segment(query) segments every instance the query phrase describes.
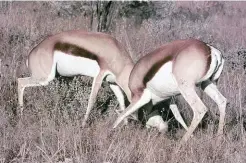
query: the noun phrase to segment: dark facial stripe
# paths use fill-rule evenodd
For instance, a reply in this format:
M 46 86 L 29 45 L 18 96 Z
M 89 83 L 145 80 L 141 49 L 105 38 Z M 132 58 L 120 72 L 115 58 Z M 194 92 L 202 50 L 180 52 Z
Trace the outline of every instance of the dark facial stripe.
M 59 42 L 54 45 L 54 51 L 60 51 L 65 53 L 68 54 L 72 55 L 86 58 L 94 60 L 96 60 L 99 58 L 94 54 L 92 53 L 87 50 L 80 47 L 79 46 L 67 43 L 66 43 Z

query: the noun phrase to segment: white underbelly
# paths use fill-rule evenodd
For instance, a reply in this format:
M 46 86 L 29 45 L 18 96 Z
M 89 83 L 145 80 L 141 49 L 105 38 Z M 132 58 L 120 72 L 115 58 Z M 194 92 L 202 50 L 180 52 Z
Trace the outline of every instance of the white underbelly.
M 163 99 L 166 99 L 172 96 L 179 94 L 178 86 L 176 80 L 173 75 L 172 72 L 172 61 L 165 63 L 157 72 L 154 76 L 147 84 L 147 88 L 154 94 L 159 97 Z
M 54 59 L 57 65 L 57 71 L 60 75 L 65 76 L 86 75 L 85 76 L 95 77 L 99 72 L 100 70 L 100 68 L 98 64 L 97 61 L 90 59 L 76 56 L 70 55 L 64 53 L 59 51 L 55 51 L 54 54 Z

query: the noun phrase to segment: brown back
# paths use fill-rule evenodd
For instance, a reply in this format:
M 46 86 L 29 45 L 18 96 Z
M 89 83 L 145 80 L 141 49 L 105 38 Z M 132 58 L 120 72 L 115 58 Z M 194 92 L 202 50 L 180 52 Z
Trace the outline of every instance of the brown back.
M 135 65 L 131 73 L 129 81 L 129 86 L 132 92 L 137 93 L 141 93 L 146 86 L 146 83 L 151 80 L 156 73 L 160 68 L 163 65 L 169 61 L 175 62 L 176 58 L 180 54 L 186 49 L 192 46 L 197 46 L 197 47 L 201 45 L 205 47 L 206 47 L 207 51 L 202 54 L 206 55 L 210 55 L 209 47 L 204 43 L 198 40 L 192 39 L 188 39 L 190 40 L 179 40 L 175 41 L 165 44 L 162 46 L 151 52 L 145 56 L 140 59 Z M 191 59 L 189 53 L 187 53 L 185 58 Z
M 47 65 L 47 58 L 53 58 L 53 54 L 55 50 L 61 51 L 70 55 L 85 57 L 90 59 L 97 60 L 101 68 L 106 70 L 108 69 L 112 71 L 116 76 L 120 73 L 126 65 L 133 65 L 133 62 L 127 51 L 125 49 L 117 40 L 109 35 L 103 33 L 95 32 L 96 33 L 81 31 L 83 30 L 75 30 L 71 31 L 67 31 L 49 37 L 44 40 L 37 46 L 33 49 L 29 56 L 29 59 L 33 55 L 35 55 L 35 59 L 39 60 L 39 62 L 42 62 L 42 58 L 46 58 L 45 64 Z M 48 62 L 52 64 L 52 61 Z

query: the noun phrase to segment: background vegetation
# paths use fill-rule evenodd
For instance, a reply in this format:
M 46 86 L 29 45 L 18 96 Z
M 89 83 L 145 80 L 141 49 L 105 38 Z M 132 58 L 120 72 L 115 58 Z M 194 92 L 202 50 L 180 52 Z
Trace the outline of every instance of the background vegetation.
M 246 113 L 245 61 L 246 53 L 246 2 L 102 2 L 0 2 L 0 57 L 1 61 L 0 76 L 0 162 L 72 162 L 89 163 L 110 162 L 114 163 L 161 162 L 246 162 L 246 152 L 245 148 L 246 140 L 245 131 L 246 123 L 245 119 Z M 160 134 L 154 130 L 148 131 L 142 128 L 139 123 L 112 130 L 112 125 L 116 117 L 113 110 L 118 106 L 114 96 L 105 82 L 99 94 L 97 103 L 91 117 L 89 126 L 81 129 L 81 122 L 89 96 L 92 80 L 86 77 L 66 78 L 59 78 L 52 82 L 46 87 L 26 88 L 24 100 L 25 107 L 23 117 L 18 115 L 17 94 L 17 78 L 28 76 L 28 71 L 25 65 L 25 61 L 31 49 L 47 36 L 70 29 L 85 29 L 89 31 L 101 31 L 109 33 L 115 37 L 127 48 L 135 62 L 142 56 L 153 50 L 162 44 L 173 40 L 193 37 L 208 43 L 221 50 L 226 59 L 226 64 L 218 85 L 220 90 L 228 99 L 225 132 L 222 143 L 216 148 L 214 138 L 218 122 L 218 108 L 204 93 L 199 93 L 210 110 L 197 130 L 194 137 L 182 148 L 178 149 L 178 141 L 185 132 L 172 117 L 171 113 L 163 115 L 164 119 L 169 121 L 169 131 L 167 135 Z M 179 107 L 189 125 L 192 117 L 192 111 L 181 96 L 178 100 Z

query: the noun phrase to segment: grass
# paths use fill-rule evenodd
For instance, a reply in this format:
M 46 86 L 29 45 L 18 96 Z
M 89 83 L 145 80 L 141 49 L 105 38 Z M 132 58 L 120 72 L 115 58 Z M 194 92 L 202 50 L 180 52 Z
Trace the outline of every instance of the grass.
M 199 94 L 209 109 L 209 113 L 205 117 L 203 121 L 195 132 L 193 137 L 179 150 L 179 141 L 185 132 L 177 123 L 172 116 L 164 116 L 164 120 L 169 120 L 169 131 L 166 135 L 160 134 L 155 130 L 147 130 L 138 123 L 130 123 L 130 125 L 112 130 L 112 125 L 116 118 L 116 114 L 113 110 L 117 107 L 116 99 L 105 82 L 99 93 L 97 102 L 90 117 L 89 124 L 84 129 L 81 126 L 91 87 L 92 79 L 84 77 L 66 78 L 58 78 L 45 87 L 26 88 L 24 99 L 24 114 L 20 118 L 17 102 L 17 85 L 16 81 L 18 77 L 28 76 L 28 72 L 25 66 L 25 60 L 32 47 L 42 40 L 45 36 L 65 30 L 82 28 L 94 31 L 89 26 L 89 19 L 78 14 L 62 15 L 66 8 L 61 3 L 43 2 L 0 2 L 0 22 L 0 50 L 1 67 L 0 88 L 0 162 L 23 162 L 27 163 L 44 162 L 59 162 L 98 163 L 106 162 L 117 163 L 125 163 L 176 162 L 246 162 L 246 152 L 245 148 L 246 142 L 245 130 L 246 102 L 246 89 L 245 85 L 246 79 L 244 64 L 245 56 L 237 54 L 240 50 L 242 53 L 245 49 L 243 32 L 240 34 L 242 23 L 239 10 L 232 9 L 229 3 L 221 3 L 223 10 L 219 11 L 207 7 L 209 14 L 206 19 L 201 15 L 195 22 L 193 13 L 200 10 L 189 12 L 186 7 L 180 8 L 178 4 L 167 3 L 159 4 L 160 8 L 157 13 L 164 12 L 161 18 L 144 21 L 140 27 L 134 27 L 130 19 L 119 20 L 114 18 L 115 27 L 110 32 L 130 50 L 134 61 L 165 42 L 180 38 L 195 37 L 210 43 L 222 51 L 226 59 L 226 64 L 218 84 L 219 88 L 228 100 L 226 115 L 225 133 L 219 146 L 215 146 L 215 137 L 218 125 L 218 110 L 216 105 L 205 95 L 198 90 Z M 181 96 L 178 100 L 178 104 L 185 120 L 189 124 L 192 118 L 192 111 Z M 164 15 L 180 15 L 172 19 Z M 233 22 L 229 24 L 223 24 L 230 18 Z M 192 3 L 193 8 L 196 9 L 197 4 Z M 164 6 L 166 11 L 160 9 Z M 60 15 L 56 15 L 59 10 Z M 221 21 L 215 18 L 219 17 Z

